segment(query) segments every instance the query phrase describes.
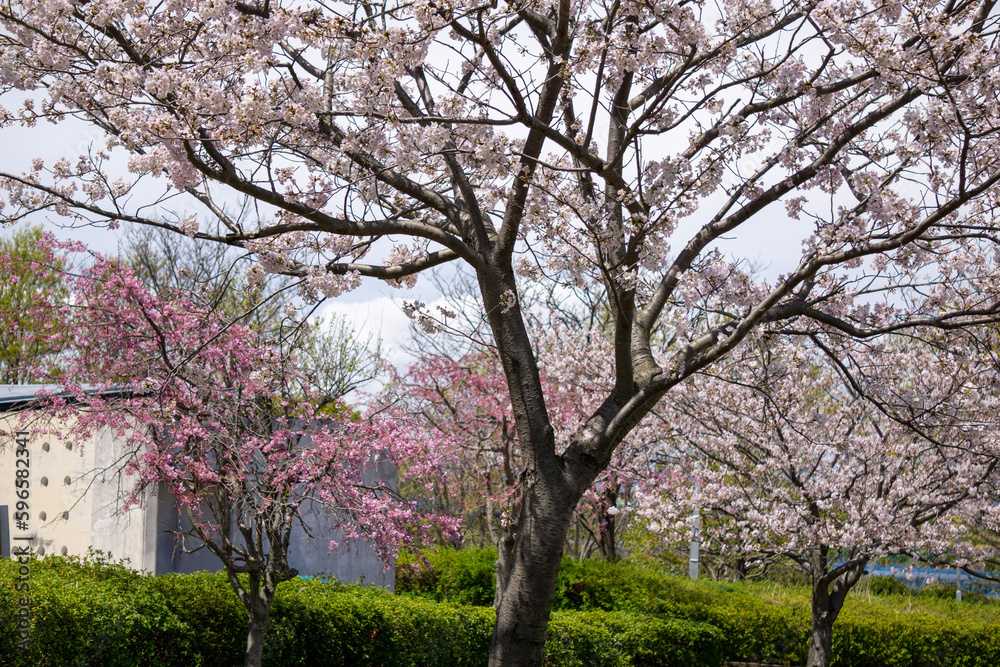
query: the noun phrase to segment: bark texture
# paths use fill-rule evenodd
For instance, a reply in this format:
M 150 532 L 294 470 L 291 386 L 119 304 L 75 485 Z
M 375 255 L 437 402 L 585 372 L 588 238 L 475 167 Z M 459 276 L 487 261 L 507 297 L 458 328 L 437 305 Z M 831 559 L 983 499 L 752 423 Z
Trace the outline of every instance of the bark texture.
M 256 596 L 249 611 L 249 625 L 244 665 L 248 667 L 261 667 L 262 663 L 264 643 L 269 622 L 270 608 L 273 598 L 273 594 L 269 600 L 262 596 Z
M 490 667 L 505 667 L 537 665 L 542 663 L 550 610 L 554 599 L 555 589 L 565 538 L 573 517 L 573 512 L 579 496 L 566 490 L 562 493 L 552 493 L 557 484 L 535 482 L 524 485 L 523 505 L 513 551 L 509 556 L 511 567 L 504 589 L 497 592 L 497 620 L 490 651 Z

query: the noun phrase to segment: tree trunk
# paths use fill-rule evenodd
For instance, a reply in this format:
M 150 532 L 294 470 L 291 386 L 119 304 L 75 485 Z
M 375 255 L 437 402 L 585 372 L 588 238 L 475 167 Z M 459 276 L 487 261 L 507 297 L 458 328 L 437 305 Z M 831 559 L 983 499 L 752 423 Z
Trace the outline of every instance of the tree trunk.
M 617 562 L 616 533 L 616 517 L 613 513 L 609 512 L 610 508 L 616 507 L 617 497 L 617 484 L 611 485 L 610 482 L 604 491 L 604 504 L 599 508 L 598 521 L 599 549 L 603 559 L 608 562 Z
M 228 579 L 233 590 L 248 611 L 249 619 L 244 665 L 248 667 L 261 667 L 266 633 L 268 627 L 271 608 L 276 591 L 276 584 L 270 572 L 253 571 L 249 573 L 249 585 L 245 587 L 234 570 L 227 569 Z M 285 570 L 288 575 L 284 580 L 298 574 L 296 570 Z
M 811 632 L 807 662 L 807 667 L 829 667 L 832 660 L 832 631 L 835 614 L 831 614 L 828 606 L 818 602 L 814 593 L 812 605 L 812 613 Z
M 515 527 L 505 521 L 500 530 L 501 536 L 496 542 L 498 556 L 494 567 L 495 571 L 495 591 L 494 608 L 498 611 L 503 593 L 506 589 L 513 567 L 513 554 L 515 543 Z
M 867 555 L 856 556 L 828 571 L 827 547 L 816 547 L 811 550 L 809 566 L 812 574 L 811 633 L 806 667 L 829 667 L 832 660 L 832 629 L 848 593 L 863 575 L 869 559 Z
M 542 664 L 550 610 L 554 599 L 556 582 L 565 541 L 579 495 L 566 490 L 562 484 L 533 484 L 526 478 L 522 493 L 522 506 L 506 584 L 503 590 L 498 590 L 497 618 L 491 645 L 489 661 L 490 667 L 518 667 L 537 666 Z
M 265 637 L 269 623 L 270 607 L 270 601 L 262 600 L 263 595 L 255 598 L 251 606 L 245 658 L 245 667 L 261 667 Z

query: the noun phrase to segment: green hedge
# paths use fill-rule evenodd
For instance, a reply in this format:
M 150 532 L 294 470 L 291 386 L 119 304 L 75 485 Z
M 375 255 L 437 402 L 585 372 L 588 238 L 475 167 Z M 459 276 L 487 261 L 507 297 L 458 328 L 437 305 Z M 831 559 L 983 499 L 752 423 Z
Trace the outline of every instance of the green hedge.
M 18 635 L 0 631 L 0 665 L 135 667 L 139 666 L 242 665 L 246 636 L 247 616 L 222 573 L 151 577 L 117 565 L 51 557 L 31 562 L 32 629 L 28 654 L 17 648 Z M 493 610 L 394 596 L 380 589 L 352 587 L 299 579 L 281 585 L 272 610 L 272 618 L 265 644 L 265 664 L 278 665 L 447 665 L 451 667 L 485 664 L 494 618 Z M 13 629 L 18 606 L 14 585 L 17 563 L 0 562 L 0 625 Z
M 146 666 L 240 666 L 246 638 L 246 615 L 222 573 L 150 577 L 107 562 L 49 557 L 31 562 L 32 629 L 29 653 L 16 648 L 17 634 L 0 631 L 0 665 L 133 667 Z M 298 578 L 279 587 L 265 644 L 265 665 L 485 666 L 495 617 L 492 607 L 466 606 L 390 594 L 380 589 L 352 587 Z M 552 618 L 546 663 L 555 667 L 587 665 L 684 665 L 716 667 L 722 663 L 720 631 L 709 625 L 636 613 L 558 613 Z M 0 625 L 14 628 L 18 594 L 14 588 L 17 563 L 0 562 Z
M 653 666 L 674 667 L 717 667 L 723 664 L 725 657 L 725 641 L 722 631 L 710 625 L 686 620 L 647 614 L 619 612 L 555 612 L 550 621 L 546 650 L 545 665 L 553 667 L 576 667 L 582 665 L 597 667 Z
M 562 574 L 546 647 L 546 665 L 554 667 L 684 665 L 718 667 L 727 659 L 792 665 L 804 663 L 808 628 L 808 590 L 801 587 L 755 586 L 676 579 L 624 564 L 568 563 Z M 44 666 L 225 666 L 242 664 L 247 616 L 222 574 L 147 576 L 104 561 L 51 558 L 31 562 L 32 635 L 28 654 L 17 649 L 15 632 L 0 632 L 0 665 Z M 266 665 L 443 665 L 450 667 L 485 665 L 495 614 L 490 606 L 470 606 L 298 578 L 280 586 L 265 644 Z M 912 596 L 874 596 L 869 593 L 851 596 L 834 630 L 835 667 L 990 667 L 1000 664 L 1000 606 Z M 441 558 L 429 553 L 434 570 L 403 572 L 401 588 L 424 586 L 426 597 L 442 597 L 454 589 L 471 600 L 488 603 L 485 568 L 493 563 L 482 553 L 456 557 L 452 552 Z M 17 562 L 0 561 L 0 625 L 14 628 L 19 594 L 14 590 Z
M 496 560 L 496 550 L 472 549 L 465 550 L 441 549 L 416 553 L 406 552 L 400 553 L 397 559 L 395 584 L 397 592 L 406 592 L 437 601 L 449 601 L 461 604 L 480 606 L 492 606 L 495 592 L 494 564 Z
M 918 610 L 905 613 L 864 605 L 845 610 L 835 624 L 833 643 L 833 667 L 925 667 L 930 666 L 963 667 L 994 667 L 1000 664 L 1000 622 L 992 611 L 992 606 L 963 604 L 968 608 L 978 611 L 982 614 L 982 623 L 970 623 L 968 618 L 950 618 Z
M 693 582 L 668 576 L 624 562 L 614 564 L 595 560 L 576 561 L 565 557 L 561 563 L 553 609 L 557 611 L 597 611 L 631 613 L 696 623 L 693 627 L 713 627 L 719 630 L 716 640 L 719 650 L 729 659 L 779 664 L 804 663 L 807 640 L 809 610 L 808 601 L 796 605 L 778 606 L 769 604 L 745 588 L 717 582 Z M 492 604 L 494 593 L 493 572 L 494 550 L 440 550 L 405 555 L 397 565 L 396 591 L 439 601 L 452 600 L 475 604 Z
M 583 664 L 618 665 L 605 647 L 626 641 L 610 629 L 615 612 L 626 618 L 658 618 L 665 622 L 683 620 L 689 628 L 706 627 L 718 629 L 714 646 L 727 660 L 790 665 L 804 664 L 808 645 L 810 604 L 808 587 L 687 580 L 668 576 L 627 563 L 566 560 L 561 564 L 554 607 L 565 612 L 612 612 L 598 617 L 580 613 L 554 613 L 549 642 L 559 638 L 560 623 L 587 625 L 587 618 L 603 618 L 585 640 L 558 640 L 577 654 L 595 656 Z M 930 595 L 870 595 L 875 592 L 893 593 L 897 588 L 878 582 L 851 593 L 834 629 L 834 667 L 984 667 L 1000 665 L 1000 605 L 980 599 L 960 603 Z M 443 550 L 404 558 L 396 590 L 441 601 L 464 594 L 463 585 L 476 592 L 475 598 L 487 604 L 492 600 L 492 564 L 496 552 Z M 642 620 L 645 636 L 656 634 L 649 620 Z M 674 664 L 662 656 L 652 662 L 635 664 Z M 549 654 L 555 658 L 562 649 L 550 645 Z M 646 655 L 636 648 L 628 648 L 629 656 Z M 706 662 L 715 659 L 703 651 Z

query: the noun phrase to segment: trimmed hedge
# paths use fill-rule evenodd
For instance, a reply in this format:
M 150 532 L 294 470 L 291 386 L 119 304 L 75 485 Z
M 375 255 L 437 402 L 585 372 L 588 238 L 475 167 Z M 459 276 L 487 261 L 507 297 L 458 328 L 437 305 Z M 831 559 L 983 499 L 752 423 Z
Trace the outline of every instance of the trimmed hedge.
M 550 621 L 545 663 L 552 667 L 648 667 L 663 665 L 719 667 L 726 659 L 792 665 L 804 663 L 808 628 L 808 592 L 805 588 L 743 585 L 673 579 L 628 564 L 567 563 L 559 579 L 558 608 Z M 29 653 L 18 650 L 16 632 L 0 632 L 0 665 L 77 666 L 240 666 L 246 638 L 246 615 L 222 573 L 151 577 L 105 561 L 51 557 L 31 562 L 32 633 Z M 464 605 L 300 578 L 280 586 L 265 644 L 265 665 L 485 666 L 495 616 L 492 607 Z M 1000 663 L 1000 606 L 914 597 L 858 595 L 849 601 L 834 630 L 834 667 L 991 667 Z M 485 591 L 487 555 L 455 556 L 453 552 L 440 559 L 428 553 L 435 569 L 402 574 L 400 589 L 418 582 L 432 598 L 454 589 L 474 600 L 489 602 Z M 16 561 L 0 561 L 0 625 L 13 629 L 17 612 Z
M 242 665 L 246 634 L 246 614 L 222 573 L 151 577 L 105 561 L 51 557 L 31 562 L 32 631 L 28 653 L 18 650 L 16 633 L 0 632 L 0 664 L 22 666 L 212 666 Z M 280 585 L 265 643 L 265 665 L 485 666 L 495 617 L 492 607 L 465 606 L 391 594 L 383 590 L 299 579 Z M 676 665 L 718 667 L 722 662 L 721 631 L 709 625 L 636 613 L 560 612 L 551 621 L 546 663 L 554 667 Z M 14 586 L 17 563 L 0 561 L 0 625 L 14 628 L 17 601 Z
M 598 667 L 640 666 L 687 667 L 717 667 L 723 664 L 725 657 L 725 643 L 722 631 L 710 625 L 679 619 L 646 614 L 619 612 L 555 612 L 550 621 L 546 647 L 546 665 L 553 667 L 575 667 L 582 665 Z
M 615 612 L 626 618 L 650 617 L 668 621 L 684 620 L 688 627 L 710 627 L 718 630 L 716 648 L 725 660 L 791 665 L 805 664 L 810 626 L 809 587 L 699 581 L 671 577 L 627 563 L 611 564 L 599 561 L 576 561 L 565 559 L 560 567 L 554 609 L 612 613 L 593 617 L 583 613 L 554 614 L 550 628 L 556 628 L 562 619 L 601 618 L 584 644 L 572 644 L 578 656 L 594 656 L 582 664 L 618 665 L 602 647 L 623 639 L 604 636 Z M 1000 664 L 1000 605 L 967 600 L 961 603 L 928 595 L 901 597 L 897 595 L 874 596 L 858 590 L 851 593 L 834 627 L 834 667 L 991 667 Z M 397 591 L 438 600 L 449 600 L 459 581 L 476 591 L 477 598 L 492 603 L 492 564 L 496 552 L 443 550 L 405 559 L 397 570 Z M 674 664 L 671 657 L 660 656 L 648 663 L 637 660 L 634 664 Z M 894 586 L 868 586 L 869 593 L 885 589 L 888 594 Z M 649 655 L 632 646 L 629 656 Z M 649 621 L 644 621 L 644 632 L 655 633 Z M 549 653 L 554 659 L 561 650 L 550 646 Z M 414 566 L 423 560 L 428 566 L 421 570 Z M 559 631 L 550 630 L 550 645 Z M 703 652 L 706 662 L 714 658 Z
M 922 611 L 914 611 L 904 614 L 897 611 L 877 609 L 866 605 L 858 605 L 842 612 L 834 627 L 832 667 L 993 667 L 1000 664 L 1000 622 L 992 611 L 992 606 L 971 605 L 983 614 L 982 624 L 970 624 L 967 619 L 950 618 Z M 991 616 L 992 622 L 986 622 Z
M 808 636 L 809 600 L 800 604 L 777 606 L 768 603 L 744 587 L 718 582 L 697 582 L 671 577 L 624 562 L 614 563 L 592 560 L 578 561 L 565 557 L 561 563 L 553 609 L 557 611 L 599 611 L 637 614 L 647 617 L 694 622 L 693 627 L 714 627 L 720 631 L 715 641 L 725 659 L 778 664 L 804 663 Z M 397 564 L 396 591 L 439 601 L 458 600 L 491 605 L 494 594 L 493 566 L 495 550 L 441 550 L 404 555 Z M 650 664 L 673 664 L 668 661 Z M 466 591 L 476 591 L 472 597 Z
M 117 565 L 51 557 L 31 562 L 32 622 L 29 653 L 16 648 L 19 637 L 13 632 L 0 632 L 0 665 L 135 667 L 139 666 L 242 665 L 248 619 L 223 573 L 150 577 Z M 265 644 L 266 665 L 485 665 L 494 617 L 493 610 L 395 596 L 381 589 L 353 587 L 300 579 L 280 585 Z M 7 561 L 0 563 L 0 625 L 14 628 L 18 596 L 13 587 L 17 564 Z

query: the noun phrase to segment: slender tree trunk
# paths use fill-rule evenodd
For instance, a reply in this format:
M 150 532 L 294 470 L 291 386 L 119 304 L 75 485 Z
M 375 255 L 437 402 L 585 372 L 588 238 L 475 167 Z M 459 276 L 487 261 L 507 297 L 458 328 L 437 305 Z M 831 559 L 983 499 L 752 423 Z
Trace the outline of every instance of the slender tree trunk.
M 245 587 L 239 580 L 237 573 L 232 570 L 227 570 L 228 578 L 231 586 L 249 613 L 248 630 L 244 663 L 245 667 L 261 667 L 263 654 L 264 643 L 269 622 L 271 606 L 276 590 L 266 573 L 262 576 L 262 572 L 254 571 L 249 573 L 249 585 Z
M 617 490 L 617 484 L 607 486 L 604 492 L 605 503 L 600 511 L 598 523 L 599 547 L 602 558 L 608 562 L 617 562 L 616 531 L 615 515 L 608 511 L 611 507 L 615 507 L 618 495 Z
M 265 637 L 269 622 L 271 600 L 264 600 L 263 590 L 260 596 L 254 596 L 254 600 L 251 605 L 245 659 L 245 667 L 261 667 Z

